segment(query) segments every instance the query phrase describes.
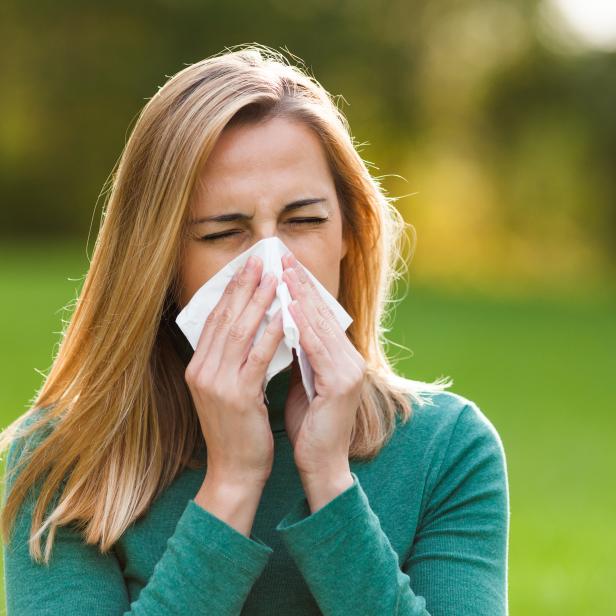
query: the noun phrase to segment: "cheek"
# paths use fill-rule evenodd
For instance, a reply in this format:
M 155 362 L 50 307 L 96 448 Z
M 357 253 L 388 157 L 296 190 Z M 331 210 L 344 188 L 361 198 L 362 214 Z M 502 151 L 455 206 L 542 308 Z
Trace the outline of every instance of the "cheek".
M 315 241 L 313 237 L 312 241 L 307 241 L 305 245 L 289 246 L 298 260 L 308 269 L 327 290 L 333 297 L 337 298 L 339 289 L 339 284 L 340 262 L 339 258 L 340 250 L 340 240 L 331 240 Z
M 203 254 L 199 250 L 191 249 L 187 249 L 181 268 L 180 276 L 181 278 L 180 309 L 184 307 L 192 297 L 196 291 L 212 277 L 217 270 L 216 265 L 210 256 Z

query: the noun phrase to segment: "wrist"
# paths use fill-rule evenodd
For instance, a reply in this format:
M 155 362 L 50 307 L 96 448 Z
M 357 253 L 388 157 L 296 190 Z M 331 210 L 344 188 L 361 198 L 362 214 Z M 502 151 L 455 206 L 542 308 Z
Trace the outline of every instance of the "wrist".
M 262 495 L 263 486 L 256 483 L 251 484 L 216 481 L 206 477 L 194 500 L 198 505 L 245 535 L 249 536 L 257 509 Z
M 265 487 L 266 481 L 248 476 L 236 477 L 222 473 L 216 473 L 212 470 L 207 471 L 198 493 L 208 493 L 212 494 L 246 496 L 248 497 L 261 494 Z
M 347 463 L 347 467 L 339 470 L 310 475 L 300 475 L 305 494 L 312 514 L 323 507 L 343 492 L 352 486 L 354 481 L 349 467 Z

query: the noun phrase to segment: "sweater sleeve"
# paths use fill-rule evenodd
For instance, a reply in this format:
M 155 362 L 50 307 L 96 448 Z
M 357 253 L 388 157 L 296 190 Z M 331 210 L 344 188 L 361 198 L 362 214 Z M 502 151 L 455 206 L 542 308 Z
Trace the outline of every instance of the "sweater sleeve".
M 73 524 L 57 527 L 49 565 L 39 564 L 30 557 L 28 546 L 34 501 L 32 489 L 19 511 L 12 528 L 8 544 L 3 544 L 4 580 L 7 616 L 28 616 L 58 614 L 65 616 L 98 615 L 180 616 L 209 614 L 224 615 L 239 614 L 252 586 L 263 570 L 273 550 L 254 535 L 247 537 L 190 499 L 166 545 L 166 549 L 136 600 L 130 603 L 127 588 L 120 563 L 113 549 L 103 555 L 95 545 L 86 544 Z M 17 446 L 12 442 L 7 458 L 7 470 L 13 467 Z M 41 548 L 45 549 L 46 531 L 41 540 Z
M 462 410 L 453 429 L 446 451 L 426 502 L 411 552 L 401 568 L 409 577 L 410 585 L 426 599 L 427 608 L 432 616 L 451 614 L 482 616 L 506 616 L 508 612 L 508 549 L 510 512 L 506 457 L 502 442 L 495 428 L 476 405 L 470 401 Z
M 298 502 L 279 523 L 276 529 L 304 577 L 323 614 L 333 616 L 355 613 L 386 614 L 412 616 L 442 616 L 449 615 L 498 616 L 506 614 L 506 547 L 508 528 L 508 493 L 503 448 L 497 433 L 466 407 L 460 414 L 424 519 L 409 556 L 401 567 L 399 558 L 381 527 L 356 474 L 352 472 L 353 484 L 312 515 L 305 498 Z

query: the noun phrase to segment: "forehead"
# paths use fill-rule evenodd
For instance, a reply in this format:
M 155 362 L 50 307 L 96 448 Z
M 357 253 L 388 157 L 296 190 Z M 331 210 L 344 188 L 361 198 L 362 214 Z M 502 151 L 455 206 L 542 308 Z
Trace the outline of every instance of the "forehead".
M 299 122 L 282 118 L 274 118 L 261 123 L 235 126 L 224 131 L 213 149 L 200 174 L 198 192 L 201 209 L 229 200 L 237 203 L 242 200 L 263 197 L 286 199 L 297 198 L 297 192 L 332 189 L 333 182 L 323 147 L 318 136 L 307 126 Z

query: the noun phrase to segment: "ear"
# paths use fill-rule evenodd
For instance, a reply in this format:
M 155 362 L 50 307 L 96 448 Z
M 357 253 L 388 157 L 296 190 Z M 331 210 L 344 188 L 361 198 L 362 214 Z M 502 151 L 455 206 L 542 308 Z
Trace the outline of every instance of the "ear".
M 340 259 L 340 261 L 346 256 L 348 249 L 347 241 L 346 240 L 343 235 L 342 242 L 342 253 Z

